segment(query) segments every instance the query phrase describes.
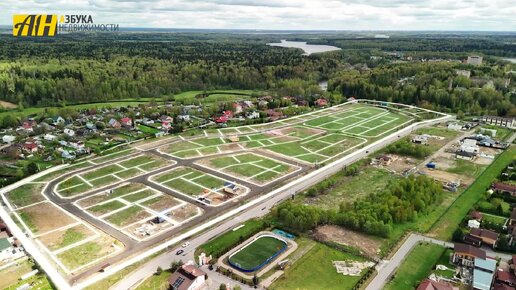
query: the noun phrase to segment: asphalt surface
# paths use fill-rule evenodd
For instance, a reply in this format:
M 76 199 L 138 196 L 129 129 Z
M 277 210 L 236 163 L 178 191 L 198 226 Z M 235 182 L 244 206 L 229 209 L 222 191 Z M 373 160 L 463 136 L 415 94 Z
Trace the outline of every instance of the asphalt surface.
M 301 170 L 284 176 L 270 183 L 263 186 L 256 185 L 218 171 L 197 165 L 195 162 L 206 157 L 200 157 L 188 159 L 181 159 L 159 152 L 156 147 L 110 160 L 94 166 L 103 166 L 118 161 L 127 159 L 143 153 L 152 154 L 177 163 L 173 165 L 169 165 L 153 171 L 91 191 L 86 194 L 70 198 L 63 198 L 54 193 L 54 188 L 62 181 L 69 177 L 92 169 L 92 167 L 85 168 L 65 174 L 49 182 L 44 193 L 50 200 L 72 214 L 84 220 L 124 244 L 124 248 L 122 252 L 105 260 L 100 264 L 77 273 L 73 273 L 67 278 L 72 285 L 77 281 L 99 271 L 103 265 L 116 263 L 131 256 L 136 253 L 151 247 L 185 230 L 212 218 L 237 206 L 242 202 L 249 200 L 256 196 L 272 190 L 277 186 L 294 177 L 307 172 L 311 167 L 297 163 Z M 75 201 L 107 190 L 126 182 L 132 182 L 141 183 L 178 199 L 194 204 L 203 210 L 204 214 L 153 238 L 143 241 L 138 241 L 130 237 L 100 220 L 89 215 L 75 205 Z M 248 188 L 249 192 L 244 196 L 234 198 L 226 203 L 219 206 L 210 206 L 153 182 L 148 178 L 180 166 L 185 166 L 200 170 L 225 180 L 233 181 Z M 235 151 L 216 155 L 222 156 L 235 154 Z M 245 150 L 245 152 L 253 152 L 253 150 Z M 283 160 L 291 163 L 291 161 Z

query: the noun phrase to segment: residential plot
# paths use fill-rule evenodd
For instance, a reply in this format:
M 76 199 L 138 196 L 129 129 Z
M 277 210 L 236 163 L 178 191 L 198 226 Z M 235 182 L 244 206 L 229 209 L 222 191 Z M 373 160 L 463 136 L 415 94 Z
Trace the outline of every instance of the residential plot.
M 246 194 L 248 189 L 234 182 L 225 180 L 203 172 L 187 167 L 179 167 L 151 177 L 152 181 L 184 195 L 188 197 L 210 205 L 218 205 L 240 195 Z
M 294 117 L 290 119 L 265 124 L 232 128 L 217 129 L 218 136 L 211 135 L 174 143 L 160 148 L 162 152 L 181 158 L 196 158 L 224 153 L 236 153 L 259 149 L 263 149 L 283 155 L 299 162 L 320 163 L 332 160 L 356 147 L 390 132 L 407 124 L 413 119 L 408 115 L 384 108 L 360 105 L 348 105 Z M 273 179 L 272 173 L 268 173 L 263 176 L 270 175 Z
M 167 230 L 178 226 L 190 219 L 202 214 L 202 211 L 196 206 L 173 197 L 140 183 L 126 183 L 114 188 L 91 196 L 80 199 L 75 204 L 94 217 L 121 231 L 127 235 L 139 240 L 144 240 L 150 238 Z
M 121 248 L 115 244 L 115 240 L 106 236 L 104 236 L 95 240 L 87 242 L 59 253 L 56 256 L 66 269 L 71 272 L 83 268 L 88 265 L 95 263 L 100 263 L 100 261 L 119 251 Z
M 89 191 L 111 185 L 129 178 L 137 176 L 159 168 L 163 166 L 175 164 L 171 161 L 168 161 L 155 155 L 145 154 L 116 162 L 112 164 L 92 169 L 72 176 L 57 185 L 56 192 L 63 197 L 70 197 L 85 193 Z
M 73 224 L 78 223 L 78 222 L 56 206 L 49 202 L 45 202 L 18 210 L 16 212 L 22 221 L 33 234 L 41 234 L 63 227 Z
M 39 241 L 45 245 L 48 249 L 53 251 L 64 248 L 92 237 L 98 236 L 98 234 L 83 224 L 79 224 L 79 225 L 45 234 L 39 237 Z
M 243 153 L 235 155 L 218 157 L 199 161 L 198 163 L 202 165 L 228 174 L 253 183 L 260 184 L 269 183 L 301 168 L 296 166 L 253 153 Z
M 26 206 L 46 200 L 45 199 L 41 192 L 45 184 L 43 183 L 27 183 L 5 194 L 7 199 L 13 208 L 17 208 Z

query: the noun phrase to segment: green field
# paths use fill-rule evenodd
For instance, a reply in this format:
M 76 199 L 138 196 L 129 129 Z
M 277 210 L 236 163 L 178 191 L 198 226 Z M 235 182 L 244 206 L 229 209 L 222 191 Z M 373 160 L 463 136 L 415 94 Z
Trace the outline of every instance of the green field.
M 115 210 L 121 208 L 125 206 L 125 204 L 117 200 L 116 200 L 101 204 L 88 208 L 88 211 L 96 213 L 97 215 L 101 215 Z
M 41 194 L 44 184 L 40 183 L 28 183 L 14 189 L 6 194 L 7 198 L 13 207 L 20 207 L 25 206 L 45 200 L 44 196 Z
M 102 257 L 105 254 L 101 245 L 95 242 L 88 242 L 81 245 L 72 248 L 57 255 L 62 262 L 68 269 L 74 269 L 83 265 L 87 264 L 87 263 Z
M 511 146 L 496 158 L 490 166 L 477 178 L 475 182 L 468 187 L 443 214 L 437 222 L 432 227 L 431 232 L 440 239 L 450 239 L 454 231 L 458 226 L 462 220 L 476 203 L 480 200 L 493 181 L 495 181 L 508 164 L 509 164 L 516 159 L 516 147 Z
M 332 263 L 334 261 L 345 261 L 349 260 L 356 261 L 362 261 L 364 259 L 350 254 L 333 249 L 323 244 L 318 243 L 290 267 L 286 269 L 283 275 L 268 288 L 272 290 L 306 290 L 319 289 L 332 290 L 353 289 L 354 285 L 360 280 L 360 276 L 345 276 L 338 273 Z
M 392 280 L 386 285 L 385 290 L 412 290 L 416 288 L 422 280 L 426 278 L 430 273 L 435 264 L 438 262 L 445 252 L 445 248 L 439 245 L 433 244 L 420 244 L 415 246 L 406 259 L 397 270 Z
M 224 180 L 204 173 L 200 171 L 190 168 L 180 167 L 166 172 L 152 178 L 157 182 L 161 183 L 162 185 L 185 194 L 195 196 L 203 193 L 205 189 L 213 190 L 215 192 L 223 187 L 224 183 Z
M 244 246 L 241 250 L 229 257 L 229 261 L 233 264 L 239 266 L 240 268 L 250 270 L 258 267 L 268 259 L 281 250 L 286 246 L 285 242 L 273 237 L 266 236 L 262 236 Z
M 114 163 L 96 168 L 73 176 L 58 184 L 57 189 L 58 193 L 64 196 L 74 196 L 98 188 L 119 182 L 119 181 L 140 175 L 147 171 L 153 170 L 166 164 L 166 161 L 155 156 L 151 155 L 144 155 L 131 158 L 127 160 L 120 160 Z
M 144 218 L 148 216 L 148 215 L 144 209 L 138 206 L 132 206 L 122 211 L 112 214 L 105 218 L 107 221 L 118 226 L 123 226 L 127 225 Z
M 229 174 L 235 174 L 238 176 L 253 180 L 257 182 L 263 182 L 275 179 L 286 174 L 286 173 L 294 169 L 293 167 L 288 165 L 260 155 L 248 153 L 243 154 L 233 155 L 230 157 L 218 157 L 209 160 L 210 167 Z

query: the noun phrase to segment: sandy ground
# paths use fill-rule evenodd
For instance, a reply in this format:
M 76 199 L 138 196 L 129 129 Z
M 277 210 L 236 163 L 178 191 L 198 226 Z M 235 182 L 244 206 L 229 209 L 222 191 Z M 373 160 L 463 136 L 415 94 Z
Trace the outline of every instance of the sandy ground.
M 0 107 L 2 107 L 8 109 L 13 109 L 18 107 L 17 105 L 6 101 L 0 100 Z
M 341 244 L 359 249 L 363 254 L 373 259 L 377 258 L 380 251 L 381 241 L 370 236 L 360 233 L 349 230 L 338 226 L 328 225 L 320 226 L 315 230 L 314 236 L 319 240 L 335 242 Z
M 411 169 L 417 165 L 417 161 L 414 158 L 401 156 L 394 154 L 388 154 L 388 155 L 393 157 L 394 161 L 386 167 L 390 170 L 393 170 L 398 173 L 402 173 L 407 170 Z
M 183 206 L 182 206 L 171 213 L 171 218 L 179 222 L 181 222 L 191 217 L 196 215 L 198 211 L 197 212 L 197 207 L 191 204 L 187 204 Z
M 48 202 L 46 202 L 31 206 L 23 209 L 18 212 L 23 213 L 29 216 L 31 222 L 37 229 L 39 234 L 44 233 L 51 230 L 65 226 L 76 222 L 75 220 L 53 205 Z
M 442 182 L 455 182 L 459 180 L 460 180 L 461 184 L 461 186 L 467 186 L 473 182 L 474 180 L 473 178 L 465 176 L 440 170 L 423 168 L 425 169 L 420 170 L 424 173 L 424 174 Z

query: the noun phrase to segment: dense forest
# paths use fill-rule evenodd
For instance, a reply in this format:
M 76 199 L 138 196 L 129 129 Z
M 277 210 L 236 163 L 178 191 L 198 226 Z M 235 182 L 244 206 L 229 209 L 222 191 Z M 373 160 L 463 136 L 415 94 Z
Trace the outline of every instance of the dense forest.
M 267 46 L 265 43 L 279 41 L 284 35 L 262 35 L 238 33 L 111 33 L 107 34 L 71 34 L 50 38 L 16 38 L 0 34 L 0 99 L 25 107 L 58 105 L 128 99 L 170 97 L 180 92 L 190 90 L 239 89 L 266 90 L 276 95 L 291 95 L 309 97 L 320 92 L 316 82 L 329 79 L 330 89 L 347 97 L 352 96 L 402 102 L 440 110 L 468 114 L 481 114 L 516 115 L 514 80 L 515 65 L 486 55 L 515 56 L 514 35 L 400 35 L 387 39 L 361 38 L 353 34 L 306 34 L 292 35 L 288 38 L 335 45 L 344 50 L 327 53 L 303 56 L 300 50 Z M 418 62 L 401 62 L 387 52 L 402 50 L 407 54 L 451 58 L 455 61 Z M 460 63 L 471 53 L 483 53 L 488 64 L 475 67 Z M 456 69 L 471 70 L 471 79 L 457 75 Z

